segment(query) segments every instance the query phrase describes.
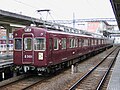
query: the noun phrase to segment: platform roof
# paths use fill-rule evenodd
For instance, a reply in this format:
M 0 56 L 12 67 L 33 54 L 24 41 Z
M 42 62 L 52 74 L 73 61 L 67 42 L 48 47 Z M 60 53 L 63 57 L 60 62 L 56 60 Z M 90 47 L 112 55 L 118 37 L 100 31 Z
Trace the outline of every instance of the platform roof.
M 0 25 L 5 24 L 14 24 L 25 25 L 26 26 L 32 24 L 44 24 L 45 22 L 45 21 L 31 17 L 19 14 L 13 13 L 8 11 L 0 10 Z
M 118 24 L 119 30 L 120 28 L 120 0 L 110 0 L 114 13 Z

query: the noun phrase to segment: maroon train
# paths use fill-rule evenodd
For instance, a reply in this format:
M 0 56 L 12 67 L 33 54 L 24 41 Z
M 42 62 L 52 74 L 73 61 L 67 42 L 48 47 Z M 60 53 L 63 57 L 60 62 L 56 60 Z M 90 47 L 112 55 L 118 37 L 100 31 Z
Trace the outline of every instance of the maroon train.
M 18 69 L 23 69 L 25 72 L 29 70 L 41 71 L 45 71 L 49 72 L 52 69 L 57 69 L 61 68 L 65 66 L 69 66 L 79 61 L 78 59 L 74 59 L 81 56 L 86 56 L 91 54 L 91 53 L 100 51 L 108 47 L 112 46 L 112 42 L 114 41 L 102 37 L 96 38 L 92 36 L 78 34 L 65 32 L 57 30 L 50 29 L 50 28 L 27 27 L 25 28 L 21 28 L 15 31 L 14 32 L 13 37 L 14 35 L 14 64 L 20 68 Z

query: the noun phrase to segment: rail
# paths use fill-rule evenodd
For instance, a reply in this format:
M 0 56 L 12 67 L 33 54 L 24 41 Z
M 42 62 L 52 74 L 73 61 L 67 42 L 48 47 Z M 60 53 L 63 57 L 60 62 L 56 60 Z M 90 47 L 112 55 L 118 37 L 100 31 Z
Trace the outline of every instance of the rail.
M 96 89 L 97 90 L 99 90 L 101 86 L 109 72 L 111 68 L 114 63 L 119 52 L 119 49 L 117 53 L 118 54 L 116 54 L 114 59 L 109 66 L 108 70 L 106 72 L 101 80 L 98 85 Z
M 75 83 L 68 89 L 70 90 L 74 90 L 78 87 L 76 86 L 89 75 L 103 62 L 104 62 L 106 58 L 110 56 L 115 50 L 117 50 L 118 47 L 116 48 L 112 51 L 104 58 L 103 59 L 100 63 L 99 63 L 92 69 L 84 75 Z M 103 82 L 106 76 L 105 74 L 104 76 L 99 83 L 98 87 L 97 85 L 97 90 L 99 90 L 99 89 Z M 112 66 L 111 64 L 110 67 Z M 108 73 L 107 71 L 106 74 Z M 117 55 L 116 54 L 116 56 L 117 56 Z M 113 62 L 112 63 L 113 65 Z

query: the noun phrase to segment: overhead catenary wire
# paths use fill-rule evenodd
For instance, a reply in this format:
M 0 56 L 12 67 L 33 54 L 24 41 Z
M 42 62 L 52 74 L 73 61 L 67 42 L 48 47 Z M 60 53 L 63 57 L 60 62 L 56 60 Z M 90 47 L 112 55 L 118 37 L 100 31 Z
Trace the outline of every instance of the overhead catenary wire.
M 41 18 L 40 19 L 42 19 L 43 18 L 44 20 L 44 18 L 42 14 L 37 12 L 37 9 L 40 7 L 36 7 L 31 5 L 18 0 L 13 0 L 16 2 L 20 4 L 22 4 L 35 10 L 35 14 L 36 13 L 40 14 Z
M 39 7 L 35 7 L 29 4 L 22 2 L 18 0 L 13 0 L 16 2 L 24 5 L 35 9 Z

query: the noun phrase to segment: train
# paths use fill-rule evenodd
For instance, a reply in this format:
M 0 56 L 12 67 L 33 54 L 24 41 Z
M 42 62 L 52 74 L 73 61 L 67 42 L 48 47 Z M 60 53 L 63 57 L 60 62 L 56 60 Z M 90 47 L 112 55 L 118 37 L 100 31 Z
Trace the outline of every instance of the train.
M 2 38 L 0 38 L 0 54 L 2 54 L 6 53 L 7 47 L 9 47 L 9 51 L 12 52 L 13 52 L 13 39 L 9 39 L 9 42 L 8 43 L 10 44 L 6 45 L 6 39 Z
M 48 73 L 55 70 L 60 69 L 64 67 L 68 66 L 68 67 L 80 61 L 80 59 L 75 59 L 77 58 L 81 58 L 86 57 L 103 50 L 113 45 L 113 40 L 106 38 L 102 36 L 100 37 L 96 37 L 92 35 L 88 35 L 79 33 L 67 32 L 60 29 L 58 29 L 47 27 L 40 27 L 32 26 L 28 26 L 24 28 L 20 28 L 14 31 L 13 35 L 14 41 L 13 60 L 14 63 L 19 70 L 21 70 L 25 72 L 31 71 L 42 72 L 46 72 Z

